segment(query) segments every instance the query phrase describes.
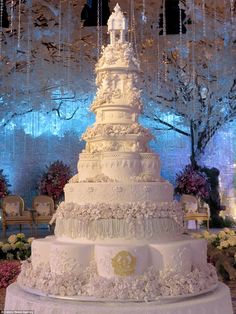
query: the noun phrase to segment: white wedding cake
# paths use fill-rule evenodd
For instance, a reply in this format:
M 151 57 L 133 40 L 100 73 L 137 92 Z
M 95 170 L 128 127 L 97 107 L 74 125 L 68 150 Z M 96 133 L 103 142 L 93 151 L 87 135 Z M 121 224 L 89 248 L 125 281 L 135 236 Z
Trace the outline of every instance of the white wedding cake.
M 126 41 L 127 22 L 118 4 L 108 21 L 108 31 L 110 35 L 110 44 L 106 46 L 96 66 L 96 82 L 98 89 L 91 107 L 96 116 L 96 122 L 82 135 L 87 145 L 79 157 L 78 172 L 65 187 L 65 201 L 60 204 L 54 217 L 55 225 L 55 236 L 33 240 L 31 260 L 23 263 L 21 273 L 18 278 L 18 282 L 21 286 L 37 290 L 49 295 L 72 296 L 83 296 L 100 299 L 119 300 L 154 300 L 164 296 L 178 296 L 194 294 L 208 290 L 217 283 L 217 276 L 214 267 L 207 263 L 207 245 L 204 239 L 193 239 L 183 234 L 183 222 L 182 211 L 177 202 L 173 200 L 173 186 L 160 176 L 160 163 L 158 155 L 149 149 L 148 143 L 152 137 L 149 131 L 139 124 L 138 119 L 142 109 L 142 103 L 140 95 L 139 78 L 140 68 L 130 43 Z

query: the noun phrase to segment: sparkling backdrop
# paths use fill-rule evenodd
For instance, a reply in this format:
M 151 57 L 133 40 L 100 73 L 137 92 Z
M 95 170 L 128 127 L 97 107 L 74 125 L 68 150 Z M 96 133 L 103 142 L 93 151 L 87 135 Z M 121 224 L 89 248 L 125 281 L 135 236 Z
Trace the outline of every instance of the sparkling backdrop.
M 106 27 L 82 27 L 80 21 L 82 2 L 75 0 L 66 1 L 51 0 L 41 5 L 41 1 L 23 1 L 7 0 L 10 25 L 9 33 L 4 33 L 4 42 L 0 43 L 0 55 L 4 55 L 0 62 L 2 71 L 0 79 L 0 152 L 0 166 L 9 177 L 12 192 L 22 195 L 27 201 L 29 206 L 36 191 L 37 182 L 45 166 L 58 159 L 69 164 L 75 174 L 78 155 L 84 145 L 80 138 L 86 127 L 94 122 L 94 117 L 89 108 L 96 90 L 94 68 L 101 45 L 107 43 Z M 186 71 L 193 83 L 197 75 L 197 60 L 200 50 L 200 61 L 205 58 L 208 65 L 208 80 L 216 68 L 217 85 L 220 96 L 225 97 L 223 87 L 229 85 L 227 73 L 229 67 L 235 73 L 233 66 L 235 59 L 231 44 L 232 38 L 235 34 L 235 26 L 234 1 L 197 0 L 187 0 L 190 9 L 185 12 L 195 23 L 187 25 L 188 30 L 186 34 L 182 33 L 182 4 L 177 12 L 181 17 L 179 26 L 180 32 L 176 35 L 166 35 L 167 29 L 166 9 L 160 4 L 167 2 L 156 1 L 150 6 L 145 0 L 129 1 L 119 0 L 121 7 L 127 12 L 130 28 L 129 37 L 141 62 L 143 72 L 141 79 L 144 83 L 143 92 L 145 107 L 151 114 L 158 112 L 159 118 L 189 133 L 189 121 L 183 119 L 172 110 L 166 110 L 164 102 L 161 106 L 153 96 L 163 91 L 166 85 L 176 92 L 176 83 L 174 75 L 170 77 L 171 65 L 168 59 L 170 54 L 179 56 L 180 69 L 186 61 Z M 191 149 L 189 137 L 182 135 L 155 121 L 142 116 L 141 120 L 144 125 L 152 130 L 156 140 L 151 142 L 151 147 L 160 154 L 162 165 L 161 170 L 163 177 L 174 183 L 176 173 L 188 163 Z M 201 164 L 221 169 L 222 194 L 229 195 L 234 204 L 234 194 L 236 154 L 236 141 L 235 137 L 236 123 L 232 121 L 223 125 L 210 141 L 201 160 Z M 193 114 L 197 113 L 197 94 L 195 90 L 193 101 L 187 108 L 180 104 L 180 111 Z M 209 49 L 205 46 L 197 48 L 198 43 L 202 38 L 212 44 L 213 48 Z M 224 117 L 230 107 L 225 102 L 216 113 L 224 112 Z M 221 47 L 220 37 L 223 37 L 224 47 L 217 58 L 213 57 Z M 159 24 L 160 14 L 163 14 L 163 26 Z M 114 7 L 117 1 L 110 1 L 110 8 Z M 0 16 L 3 2 L 0 0 Z

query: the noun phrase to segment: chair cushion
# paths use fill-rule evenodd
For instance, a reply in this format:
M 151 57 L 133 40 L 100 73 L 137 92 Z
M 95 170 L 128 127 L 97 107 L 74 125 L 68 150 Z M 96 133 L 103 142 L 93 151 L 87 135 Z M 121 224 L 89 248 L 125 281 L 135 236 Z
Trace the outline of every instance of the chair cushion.
M 189 213 L 193 213 L 197 212 L 198 208 L 198 207 L 197 203 L 187 202 L 185 204 L 185 212 Z
M 44 202 L 46 203 L 41 202 L 40 203 L 36 203 L 35 205 L 35 209 L 37 213 L 38 216 L 50 216 L 51 212 L 50 214 L 50 203 Z
M 5 206 L 5 212 L 7 217 L 12 216 L 20 216 L 20 206 L 19 202 L 7 202 Z

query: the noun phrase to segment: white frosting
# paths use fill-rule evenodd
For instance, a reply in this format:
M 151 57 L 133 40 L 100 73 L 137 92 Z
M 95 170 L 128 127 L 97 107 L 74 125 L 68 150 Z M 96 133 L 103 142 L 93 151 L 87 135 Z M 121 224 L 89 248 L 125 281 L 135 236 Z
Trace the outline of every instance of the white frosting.
M 31 259 L 32 261 L 32 266 L 34 270 L 43 265 L 48 266 L 52 274 L 62 275 L 68 273 L 73 273 L 76 275 L 86 270 L 94 259 L 98 275 L 104 277 L 109 278 L 117 276 L 112 260 L 121 252 L 125 252 L 135 259 L 135 261 L 131 275 L 140 275 L 146 272 L 150 266 L 154 267 L 156 271 L 166 271 L 170 270 L 174 273 L 180 273 L 191 272 L 192 268 L 205 269 L 207 256 L 206 248 L 207 244 L 204 239 L 191 239 L 183 237 L 176 240 L 150 240 L 150 243 L 142 241 L 128 240 L 102 241 L 97 240 L 96 242 L 90 241 L 63 241 L 62 238 L 58 240 L 54 237 L 50 237 L 43 239 L 35 239 L 32 246 L 33 252 Z
M 174 220 L 169 218 L 155 219 L 156 218 L 149 219 L 145 219 L 142 221 L 134 221 L 128 222 L 123 219 L 103 219 L 89 222 L 85 222 L 74 218 L 57 218 L 56 226 L 55 230 L 55 234 L 58 238 L 66 236 L 72 239 L 78 239 L 85 238 L 93 240 L 100 239 L 111 239 L 115 238 L 132 239 L 150 239 L 164 236 L 168 235 L 171 236 L 182 233 L 182 229 L 178 226 Z
M 65 187 L 65 202 L 74 202 L 78 204 L 84 204 L 91 203 L 93 204 L 106 202 L 109 203 L 118 203 L 123 204 L 129 202 L 143 202 L 147 201 L 159 203 L 162 202 L 171 202 L 173 199 L 173 186 L 168 182 L 163 180 L 158 182 L 120 182 L 116 183 L 112 182 L 106 183 L 101 182 L 97 183 L 92 182 L 90 183 L 68 183 Z
M 56 241 L 55 240 L 54 237 L 47 237 L 43 239 L 34 239 L 32 243 L 31 250 L 31 254 L 32 266 L 34 270 L 42 265 L 46 265 L 49 264 L 49 258 L 51 246 L 51 243 Z
M 74 243 L 64 243 L 59 241 L 55 241 L 51 244 L 50 255 L 50 266 L 51 272 L 60 275 L 64 273 L 66 274 L 68 273 L 77 274 L 82 271 L 88 267 L 93 257 L 94 251 L 93 247 L 91 245 L 87 245 Z
M 181 237 L 182 212 L 178 210 L 177 202 L 173 202 L 173 186 L 161 178 L 159 157 L 150 151 L 148 144 L 151 138 L 150 132 L 138 123 L 138 116 L 142 109 L 138 76 L 139 64 L 134 55 L 132 47 L 125 39 L 127 28 L 126 20 L 118 5 L 108 21 L 111 43 L 105 48 L 96 68 L 97 77 L 96 82 L 98 89 L 90 109 L 97 115 L 95 124 L 86 130 L 83 138 L 86 142 L 86 146 L 80 157 L 78 164 L 78 172 L 65 187 L 65 201 L 59 207 L 53 218 L 56 222 L 55 232 L 56 238 L 52 237 L 34 240 L 32 246 L 32 263 L 24 262 L 18 280 L 20 284 L 57 295 L 83 295 L 114 299 L 150 300 L 165 295 L 176 296 L 198 292 L 212 286 L 217 280 L 215 269 L 206 263 L 206 241 Z

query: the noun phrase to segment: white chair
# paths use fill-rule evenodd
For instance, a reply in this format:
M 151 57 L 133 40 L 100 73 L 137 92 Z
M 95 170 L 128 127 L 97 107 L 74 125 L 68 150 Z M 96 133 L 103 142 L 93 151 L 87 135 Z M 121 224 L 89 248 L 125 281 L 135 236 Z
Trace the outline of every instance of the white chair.
M 25 210 L 24 207 L 24 201 L 20 196 L 16 195 L 8 195 L 3 198 L 2 205 L 2 222 L 3 234 L 3 238 L 6 238 L 6 229 L 8 225 L 19 225 L 20 227 L 20 232 L 21 230 L 21 225 L 24 224 L 29 224 L 31 229 L 32 234 L 32 230 L 33 220 L 31 212 Z
M 187 222 L 191 220 L 194 220 L 196 225 L 196 230 L 198 227 L 198 222 L 205 221 L 207 222 L 207 230 L 209 230 L 210 211 L 209 208 L 208 204 L 204 203 L 203 204 L 199 204 L 199 200 L 194 196 L 185 194 L 181 196 L 180 202 L 184 211 L 184 222 Z
M 46 195 L 39 195 L 35 197 L 34 196 L 32 207 L 34 222 L 36 226 L 36 230 L 37 230 L 38 224 L 49 224 L 55 211 L 55 207 L 54 202 L 52 198 Z

